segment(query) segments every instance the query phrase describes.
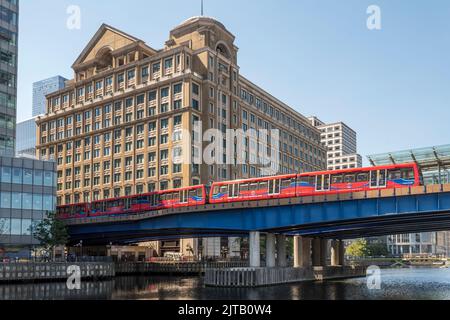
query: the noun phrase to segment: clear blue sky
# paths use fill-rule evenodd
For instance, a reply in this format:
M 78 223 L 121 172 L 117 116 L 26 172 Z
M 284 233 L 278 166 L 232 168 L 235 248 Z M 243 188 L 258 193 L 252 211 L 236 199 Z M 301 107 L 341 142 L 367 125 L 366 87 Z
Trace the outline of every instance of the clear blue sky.
M 423 1 L 393 0 L 348 0 L 344 1 L 326 0 L 205 0 L 205 15 L 217 18 L 236 36 L 236 45 L 240 48 L 238 59 L 242 74 L 306 116 L 315 115 L 327 122 L 343 121 L 358 132 L 359 152 L 364 156 L 368 154 L 450 143 L 450 0 Z M 130 0 L 126 1 L 102 0 L 91 1 L 85 0 L 21 0 L 20 12 L 18 118 L 25 119 L 31 116 L 32 83 L 57 74 L 72 78 L 71 65 L 103 21 L 142 39 L 155 48 L 162 48 L 171 29 L 189 17 L 200 13 L 200 0 Z M 366 26 L 367 6 L 375 4 L 381 8 L 382 31 L 369 31 Z M 81 30 L 66 29 L 67 7 L 73 4 L 81 7 Z

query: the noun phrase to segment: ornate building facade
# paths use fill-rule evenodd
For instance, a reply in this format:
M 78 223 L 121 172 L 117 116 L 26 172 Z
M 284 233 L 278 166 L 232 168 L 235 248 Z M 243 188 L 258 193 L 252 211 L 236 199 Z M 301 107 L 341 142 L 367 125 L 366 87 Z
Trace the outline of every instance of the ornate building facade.
M 238 64 L 238 49 L 235 44 L 235 37 L 217 20 L 206 17 L 193 17 L 173 29 L 163 49 L 158 50 L 146 45 L 143 41 L 107 25 L 102 25 L 73 65 L 74 79 L 67 82 L 65 88 L 47 96 L 47 113 L 37 119 L 38 130 L 37 155 L 42 159 L 55 159 L 58 169 L 58 204 L 85 202 L 218 181 L 263 176 L 263 166 L 255 163 L 259 155 L 252 150 L 266 148 L 268 154 L 276 152 L 279 160 L 273 169 L 276 174 L 321 170 L 326 168 L 326 151 L 321 143 L 320 131 L 310 124 L 308 119 L 242 76 Z M 187 136 L 198 134 L 195 124 L 200 123 L 202 133 L 213 128 L 225 133 L 228 129 L 241 129 L 244 133 L 251 129 L 279 130 L 278 148 L 274 148 L 274 138 L 269 135 L 265 144 L 256 143 L 256 148 L 250 148 L 254 141 L 247 137 L 243 138 L 243 163 L 239 164 L 234 153 L 234 160 L 214 163 L 184 161 L 200 156 L 209 141 L 194 144 Z M 224 138 L 221 148 L 234 142 Z M 172 157 L 185 160 L 172 162 Z

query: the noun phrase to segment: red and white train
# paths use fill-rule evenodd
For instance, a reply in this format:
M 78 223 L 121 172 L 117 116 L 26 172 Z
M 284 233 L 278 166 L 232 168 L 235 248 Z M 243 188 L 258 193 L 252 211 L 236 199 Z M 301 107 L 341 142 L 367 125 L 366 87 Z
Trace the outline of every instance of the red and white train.
M 417 164 L 398 164 L 385 166 L 296 174 L 214 183 L 210 186 L 201 185 L 183 188 L 97 201 L 90 203 L 85 203 L 62 206 L 57 206 L 57 214 L 62 219 L 111 215 L 134 214 L 147 211 L 185 207 L 195 207 L 200 205 L 273 199 L 353 192 L 371 190 L 389 189 L 413 187 L 421 185 L 421 178 Z

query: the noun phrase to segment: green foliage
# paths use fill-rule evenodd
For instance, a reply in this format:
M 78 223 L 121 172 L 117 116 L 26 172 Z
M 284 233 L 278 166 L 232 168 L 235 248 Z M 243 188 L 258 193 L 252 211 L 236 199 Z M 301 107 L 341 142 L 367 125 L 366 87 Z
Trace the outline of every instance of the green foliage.
M 349 256 L 356 257 L 364 257 L 368 256 L 368 251 L 367 246 L 368 248 L 367 241 L 364 239 L 358 239 L 349 245 L 346 250 L 346 254 Z
M 368 245 L 368 255 L 372 257 L 388 256 L 389 254 L 389 250 L 388 252 L 387 246 L 380 243 L 374 243 L 376 244 L 372 244 Z
M 33 236 L 40 242 L 42 246 L 49 251 L 53 250 L 56 246 L 65 245 L 68 241 L 69 236 L 65 225 L 62 220 L 56 219 L 56 212 L 51 212 L 47 214 L 47 217 L 38 224 L 34 226 Z
M 348 246 L 345 253 L 349 256 L 358 257 L 371 257 L 388 256 L 389 254 L 386 246 L 382 244 L 377 243 L 373 244 L 369 244 L 365 239 L 358 239 Z

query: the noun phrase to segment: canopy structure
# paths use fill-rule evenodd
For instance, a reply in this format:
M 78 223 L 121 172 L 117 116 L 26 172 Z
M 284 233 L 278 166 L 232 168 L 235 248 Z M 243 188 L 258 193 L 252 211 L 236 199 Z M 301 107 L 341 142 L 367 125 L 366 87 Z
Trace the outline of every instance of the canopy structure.
M 392 152 L 388 153 L 368 156 L 367 157 L 371 165 L 375 166 L 391 164 L 412 163 L 416 163 L 422 173 L 425 184 L 439 184 L 450 183 L 450 145 L 442 145 L 444 146 L 439 146 L 424 148 Z

